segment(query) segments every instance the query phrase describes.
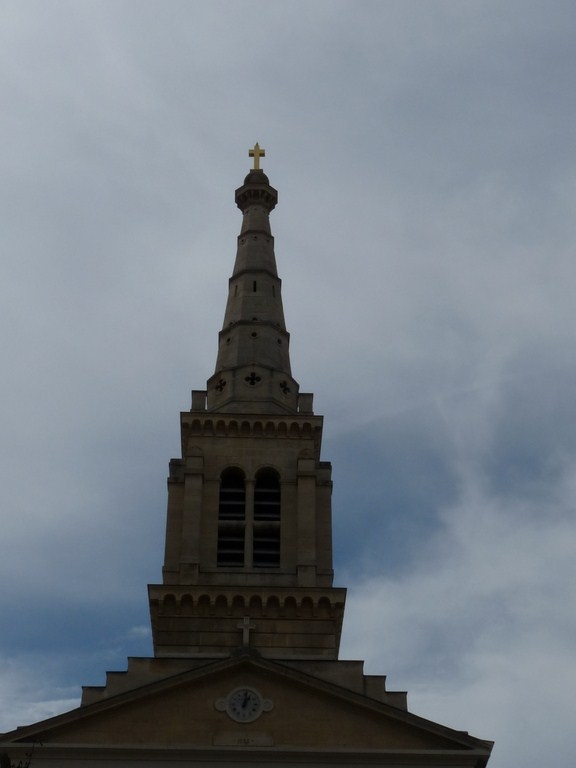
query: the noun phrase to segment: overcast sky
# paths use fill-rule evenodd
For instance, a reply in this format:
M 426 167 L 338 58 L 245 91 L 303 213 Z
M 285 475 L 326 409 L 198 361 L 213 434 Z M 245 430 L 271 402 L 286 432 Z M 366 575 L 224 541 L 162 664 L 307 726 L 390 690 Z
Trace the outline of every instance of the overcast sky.
M 241 218 L 233 198 L 250 166 L 246 150 L 258 140 L 267 152 L 263 166 L 280 195 L 272 218 L 295 376 L 326 418 L 323 459 L 333 461 L 336 584 L 350 587 L 341 658 L 365 658 L 367 672 L 388 675 L 389 689 L 408 690 L 411 711 L 496 742 L 490 768 L 565 768 L 575 756 L 574 693 L 576 682 L 575 154 L 576 6 L 572 0 L 78 0 L 0 0 L 0 305 L 1 393 L 0 731 L 75 707 L 82 685 L 103 685 L 106 669 L 125 670 L 127 655 L 150 655 L 146 583 L 161 581 L 168 459 L 179 454 L 179 412 L 190 407 L 190 388 L 203 388 L 212 371 Z

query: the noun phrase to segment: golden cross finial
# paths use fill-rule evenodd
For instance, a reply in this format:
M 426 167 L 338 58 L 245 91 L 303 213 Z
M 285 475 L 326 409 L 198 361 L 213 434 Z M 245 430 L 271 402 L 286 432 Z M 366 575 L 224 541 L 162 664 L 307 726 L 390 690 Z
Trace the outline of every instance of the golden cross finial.
M 257 142 L 254 146 L 254 148 L 249 150 L 249 157 L 254 157 L 254 161 L 253 170 L 260 170 L 260 157 L 265 157 L 265 150 L 261 148 Z

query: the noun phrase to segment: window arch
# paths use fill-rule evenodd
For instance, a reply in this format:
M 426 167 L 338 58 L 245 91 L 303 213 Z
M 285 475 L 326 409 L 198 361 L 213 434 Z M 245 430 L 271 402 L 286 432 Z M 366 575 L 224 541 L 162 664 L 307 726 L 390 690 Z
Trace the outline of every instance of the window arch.
M 244 474 L 240 469 L 232 467 L 223 471 L 221 476 L 219 496 L 218 531 L 217 565 L 228 567 L 243 567 L 245 562 L 245 528 L 246 500 L 245 479 Z
M 244 473 L 238 468 L 232 467 L 223 471 L 221 476 L 219 500 L 219 520 L 244 520 L 245 516 L 245 480 Z
M 253 530 L 253 567 L 280 567 L 280 529 L 281 491 L 280 478 L 277 472 L 269 467 L 259 471 L 256 476 L 254 489 Z
M 238 467 L 229 467 L 222 472 L 220 480 L 218 516 L 218 530 L 217 563 L 218 567 L 233 568 L 251 567 L 256 568 L 276 568 L 280 566 L 280 554 L 281 488 L 280 477 L 277 471 L 268 467 L 258 471 L 254 479 L 253 493 L 246 494 L 246 481 L 244 473 Z
M 280 479 L 278 473 L 274 470 L 270 468 L 266 468 L 259 471 L 256 476 L 254 498 L 254 521 L 271 520 L 278 521 L 280 518 Z

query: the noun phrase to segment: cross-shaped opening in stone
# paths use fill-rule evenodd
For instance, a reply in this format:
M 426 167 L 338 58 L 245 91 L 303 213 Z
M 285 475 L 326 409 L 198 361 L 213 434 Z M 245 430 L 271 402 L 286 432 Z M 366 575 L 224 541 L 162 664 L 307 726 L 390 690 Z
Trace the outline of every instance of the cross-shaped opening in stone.
M 253 386 L 257 383 L 261 381 L 261 377 L 256 374 L 255 372 L 251 372 L 250 375 L 245 377 L 245 380 L 249 385 Z

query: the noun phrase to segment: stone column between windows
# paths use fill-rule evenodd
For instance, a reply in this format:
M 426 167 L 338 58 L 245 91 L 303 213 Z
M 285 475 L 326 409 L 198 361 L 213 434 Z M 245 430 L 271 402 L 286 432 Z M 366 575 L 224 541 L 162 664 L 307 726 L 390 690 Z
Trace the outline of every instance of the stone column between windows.
M 298 543 L 297 548 L 298 582 L 299 586 L 315 586 L 316 582 L 316 483 L 315 460 L 307 459 L 298 459 L 297 496 Z
M 186 583 L 196 583 L 198 579 L 198 571 L 200 559 L 200 526 L 203 504 L 203 459 L 199 457 L 193 460 L 195 465 L 192 471 L 186 474 L 185 481 L 182 528 L 182 543 L 180 556 L 181 570 L 181 582 Z

